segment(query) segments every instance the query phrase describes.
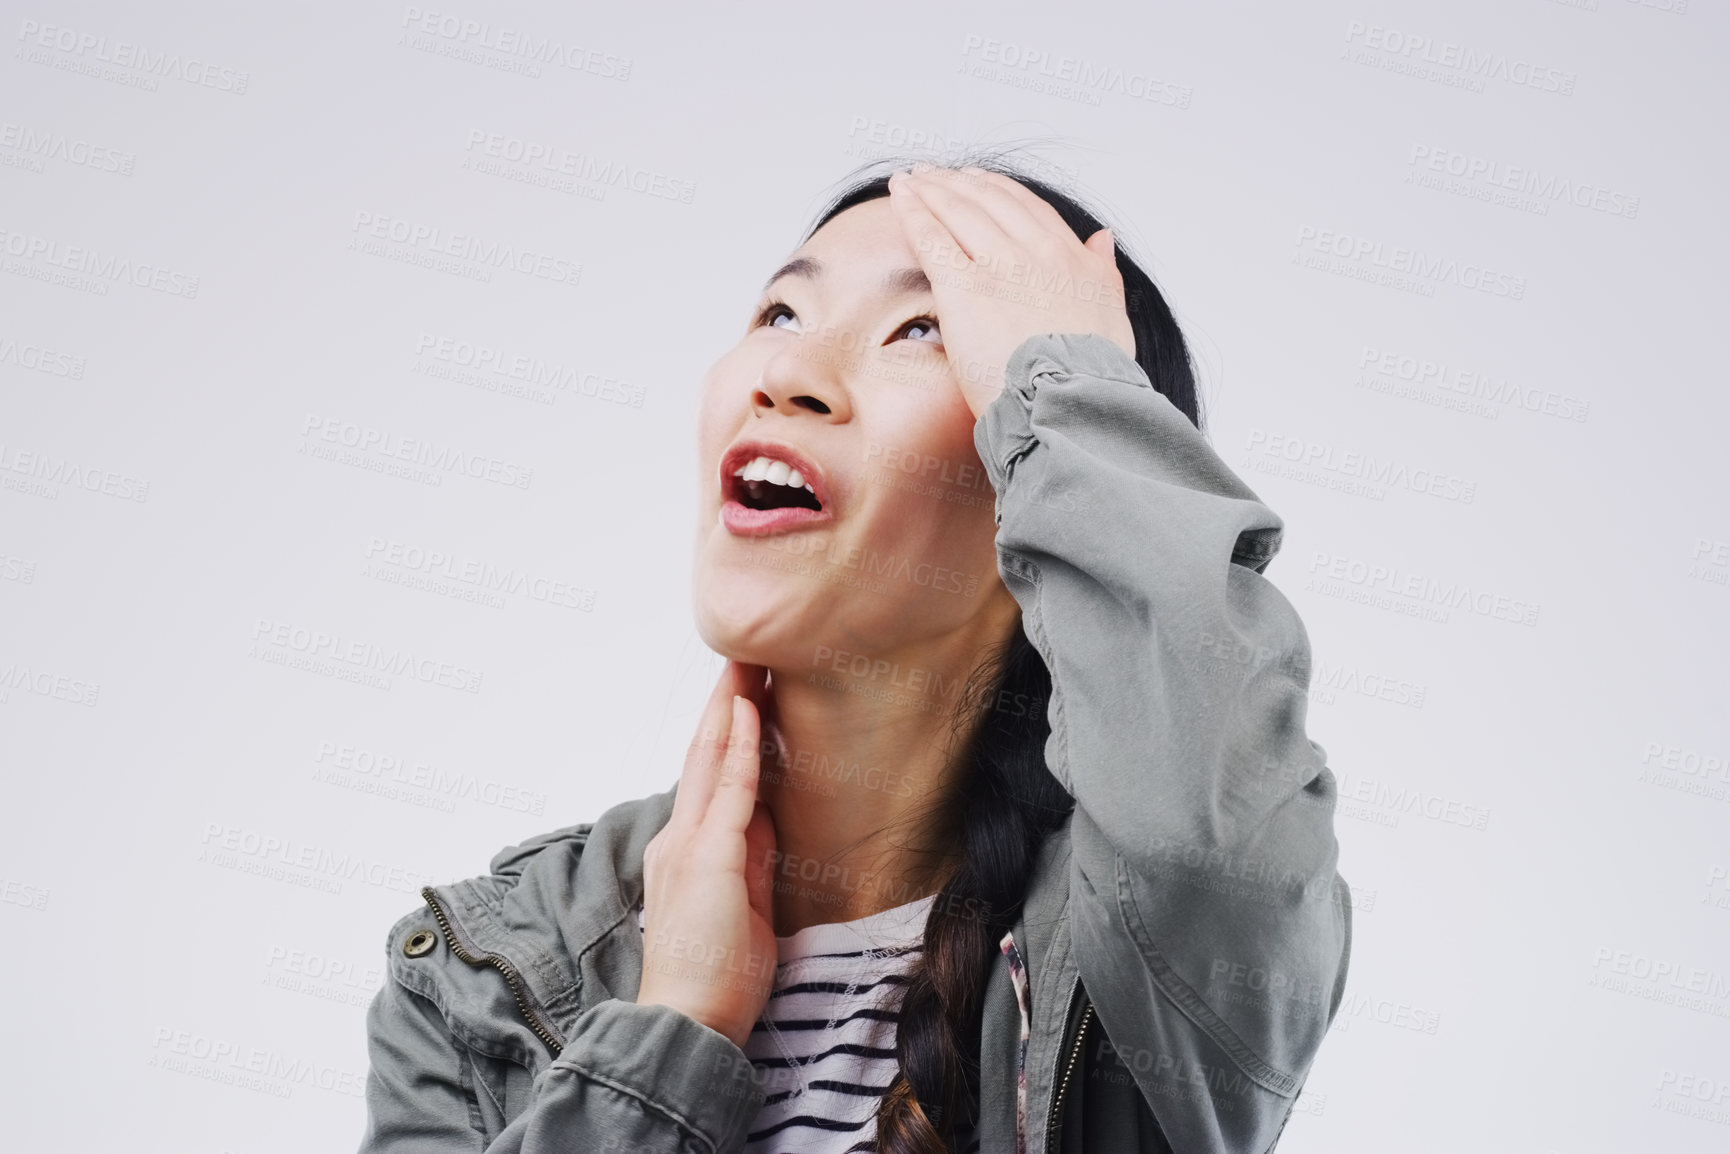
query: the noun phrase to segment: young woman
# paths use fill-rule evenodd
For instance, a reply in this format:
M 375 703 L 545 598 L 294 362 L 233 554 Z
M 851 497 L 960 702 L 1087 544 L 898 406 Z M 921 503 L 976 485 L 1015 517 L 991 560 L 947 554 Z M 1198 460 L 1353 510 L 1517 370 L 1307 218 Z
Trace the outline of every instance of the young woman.
M 1310 645 L 1299 615 L 1264 576 L 1284 526 L 1203 440 L 1188 349 L 1159 291 L 1091 214 L 1061 193 L 997 161 L 871 177 L 837 198 L 766 287 L 739 339 L 707 375 L 700 416 L 695 608 L 701 637 L 728 659 L 676 787 L 500 852 L 486 876 L 423 891 L 426 902 L 391 930 L 388 980 L 370 1007 L 367 1151 L 893 1151 L 1270 1151 L 1285 1123 L 1344 991 L 1351 918 L 1332 828 L 1336 781 L 1304 728 Z

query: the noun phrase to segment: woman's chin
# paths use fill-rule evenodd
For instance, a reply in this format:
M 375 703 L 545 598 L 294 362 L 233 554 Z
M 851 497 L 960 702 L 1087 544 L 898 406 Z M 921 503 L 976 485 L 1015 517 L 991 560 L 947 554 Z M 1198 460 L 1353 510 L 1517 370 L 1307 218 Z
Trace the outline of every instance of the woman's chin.
M 765 568 L 745 570 L 698 568 L 693 585 L 693 610 L 697 633 L 711 650 L 735 661 L 785 670 L 809 670 L 841 653 L 872 654 L 906 647 L 933 623 L 925 619 L 922 603 L 905 599 L 899 602 L 874 591 L 812 587 L 812 577 Z
M 729 659 L 749 664 L 783 668 L 810 663 L 813 640 L 811 634 L 800 626 L 801 615 L 789 599 L 764 597 L 762 590 L 731 589 L 699 592 L 695 605 L 695 623 L 699 636 L 711 650 Z

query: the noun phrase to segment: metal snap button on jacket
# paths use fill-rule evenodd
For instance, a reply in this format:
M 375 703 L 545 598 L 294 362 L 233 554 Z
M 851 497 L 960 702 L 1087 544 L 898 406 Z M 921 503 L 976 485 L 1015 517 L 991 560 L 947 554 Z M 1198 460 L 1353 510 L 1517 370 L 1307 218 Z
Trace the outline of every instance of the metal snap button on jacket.
M 403 949 L 407 956 L 416 958 L 421 957 L 431 952 L 436 945 L 437 937 L 433 931 L 424 929 L 415 932 L 406 939 Z

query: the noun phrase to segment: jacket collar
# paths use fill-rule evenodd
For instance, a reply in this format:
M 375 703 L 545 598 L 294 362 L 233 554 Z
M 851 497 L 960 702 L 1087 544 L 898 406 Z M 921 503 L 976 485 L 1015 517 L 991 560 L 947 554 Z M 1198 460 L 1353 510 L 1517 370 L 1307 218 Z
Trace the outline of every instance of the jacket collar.
M 491 862 L 491 876 L 434 888 L 434 893 L 474 944 L 511 962 L 564 1041 L 574 1035 L 577 1019 L 591 1006 L 611 998 L 635 1001 L 640 984 L 644 948 L 633 911 L 644 893 L 643 858 L 647 844 L 671 817 L 675 789 L 616 805 L 591 824 L 564 827 L 501 851 Z M 982 1063 L 992 1072 L 981 1084 L 981 1149 L 1016 1148 L 1017 1068 L 1025 1070 L 1025 1149 L 1044 1151 L 1046 1114 L 1055 1088 L 1055 1072 L 1068 1044 L 1078 970 L 1070 949 L 1068 910 L 1072 868 L 1068 823 L 1049 835 L 1039 853 L 1012 934 L 1026 966 L 1032 1014 L 1025 1053 L 1020 1053 L 1021 1009 L 1003 967 L 994 967 L 986 992 Z

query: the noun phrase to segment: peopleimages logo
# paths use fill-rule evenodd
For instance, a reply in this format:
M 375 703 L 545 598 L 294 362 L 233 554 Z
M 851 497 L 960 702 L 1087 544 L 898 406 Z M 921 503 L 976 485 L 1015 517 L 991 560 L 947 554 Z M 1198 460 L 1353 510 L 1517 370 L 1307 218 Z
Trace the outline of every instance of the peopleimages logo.
M 1457 581 L 1442 581 L 1423 573 L 1403 570 L 1396 567 L 1316 550 L 1309 567 L 1310 583 L 1307 587 L 1337 597 L 1342 589 L 1368 595 L 1369 603 L 1380 605 L 1381 598 L 1398 598 L 1414 609 L 1439 612 L 1437 620 L 1446 621 L 1446 610 L 1458 608 L 1482 616 L 1528 626 L 1536 626 L 1541 606 Z M 1354 596 L 1347 596 L 1348 601 L 1361 599 Z
M 1346 29 L 1347 59 L 1427 79 L 1438 79 L 1425 71 L 1439 71 L 1458 81 L 1468 81 L 1480 91 L 1484 80 L 1496 80 L 1561 95 L 1572 95 L 1577 81 L 1576 74 L 1497 51 L 1480 49 L 1456 42 L 1351 19 Z
M 374 535 L 370 538 L 364 554 L 369 562 L 387 565 L 395 569 L 470 586 L 478 591 L 509 594 L 560 607 L 591 611 L 597 591 L 510 566 L 500 566 L 479 558 L 465 557 L 444 550 L 432 549 Z
M 178 79 L 190 84 L 240 95 L 246 94 L 249 81 L 248 72 L 211 63 L 175 52 L 159 51 L 122 40 L 110 41 L 108 37 L 24 18 L 16 38 L 27 48 L 51 49 L 77 59 L 134 70 L 152 77 Z
M 1446 406 L 1465 408 L 1479 402 L 1522 409 L 1527 412 L 1584 423 L 1590 409 L 1590 401 L 1493 375 L 1470 366 L 1451 364 L 1443 360 L 1365 345 L 1360 352 L 1358 367 L 1369 375 L 1360 377 L 1358 383 L 1379 392 L 1412 393 L 1405 386 L 1435 394 L 1453 394 L 1443 399 L 1459 402 Z M 1477 406 L 1474 410 L 1495 418 L 1498 410 Z
M 206 864 L 333 893 L 340 893 L 344 882 L 351 881 L 400 893 L 415 893 L 435 880 L 423 872 L 389 862 L 301 841 L 291 836 L 280 836 L 222 821 L 206 821 L 197 860 Z
M 1364 779 L 1343 770 L 1336 773 L 1337 796 L 1342 801 L 1354 801 L 1381 808 L 1395 814 L 1408 814 L 1443 823 L 1481 831 L 1486 829 L 1491 811 L 1486 807 L 1471 804 L 1452 797 L 1427 792 L 1421 788 L 1374 779 Z
M 1409 178 L 1414 174 L 1443 175 L 1537 198 L 1541 202 L 1565 202 L 1581 208 L 1632 219 L 1638 214 L 1640 197 L 1522 165 L 1510 165 L 1498 160 L 1436 146 L 1415 144 L 1408 155 Z
M 58 496 L 57 485 L 142 503 L 149 498 L 149 482 L 129 475 L 81 463 L 43 451 L 23 450 L 0 441 L 0 487 L 13 488 L 5 474 L 19 474 L 43 482 L 41 495 L 53 498 Z
M 625 81 L 629 79 L 632 60 L 525 30 L 407 5 L 399 23 L 406 33 L 445 42 L 449 45 L 495 53 L 531 65 L 548 64 L 606 79 Z
M 1721 1000 L 1730 998 L 1730 973 L 1688 964 L 1672 958 L 1654 957 L 1635 951 L 1619 950 L 1602 945 L 1594 951 L 1592 966 L 1595 971 L 1589 984 L 1616 989 L 1604 976 L 1611 975 L 1669 987 L 1706 998 Z
M 93 707 L 98 703 L 101 686 L 67 674 L 12 661 L 0 666 L 0 703 L 4 703 L 12 691 L 27 692 L 76 704 Z
M 315 757 L 314 779 L 326 783 L 454 813 L 456 800 L 532 814 L 544 813 L 548 795 L 461 771 L 452 771 L 418 759 L 331 740 L 320 741 Z
M 151 1068 L 284 1098 L 292 1097 L 295 1086 L 307 1086 L 357 1099 L 364 1096 L 366 1075 L 363 1071 L 344 1070 L 265 1047 L 254 1046 L 165 1026 L 156 1029 L 151 1051 L 145 1064 Z
M 36 234 L 13 231 L 0 226 L 0 254 L 60 270 L 75 277 L 95 278 L 90 282 L 73 283 L 68 286 L 107 295 L 107 283 L 124 283 L 139 288 L 188 299 L 197 298 L 201 278 L 180 271 L 83 246 L 62 244 L 59 240 Z M 33 272 L 29 266 L 9 267 L 5 271 L 46 280 L 52 279 L 46 269 Z
M 1476 482 L 1422 467 L 1414 468 L 1403 463 L 1357 451 L 1339 450 L 1331 445 L 1253 427 L 1248 440 L 1248 452 L 1271 460 L 1290 463 L 1300 470 L 1293 479 L 1307 480 L 1302 470 L 1324 475 L 1320 481 L 1331 486 L 1335 478 L 1364 483 L 1360 488 L 1368 495 L 1381 500 L 1381 486 L 1409 491 L 1467 504 L 1472 503 L 1476 492 Z
M 647 392 L 645 388 L 563 361 L 550 361 L 543 357 L 480 342 L 422 332 L 415 346 L 418 356 L 437 365 L 417 364 L 416 370 L 430 376 L 551 404 L 558 394 L 577 395 L 641 409 Z M 520 390 L 492 378 L 503 378 L 523 386 Z
M 640 167 L 547 143 L 525 139 L 479 129 L 470 129 L 464 151 L 489 159 L 506 162 L 603 187 L 622 187 L 646 196 L 689 204 L 694 197 L 695 183 Z
M 438 482 L 447 474 L 455 473 L 509 487 L 528 489 L 534 476 L 532 467 L 419 438 L 406 438 L 390 431 L 317 414 L 308 414 L 303 425 L 303 448 L 315 440 L 386 460 L 438 471 L 430 474 Z
M 1463 262 L 1451 257 L 1432 256 L 1414 248 L 1386 245 L 1379 240 L 1307 225 L 1301 225 L 1297 236 L 1295 260 L 1309 253 L 1321 257 L 1332 257 L 1355 266 L 1365 266 L 1412 279 L 1419 283 L 1443 283 L 1514 300 L 1522 300 L 1527 286 L 1526 279 L 1470 261 Z
M 341 663 L 356 672 L 406 676 L 421 682 L 472 693 L 480 693 L 483 676 L 482 671 L 424 657 L 410 650 L 382 646 L 372 642 L 265 618 L 258 618 L 252 631 L 255 655 L 268 659 L 272 650 L 282 655 L 296 655 L 316 661 Z
M 85 357 L 0 335 L 0 365 L 8 364 L 44 374 L 72 379 L 83 379 L 86 367 Z
M 1191 86 L 1066 54 L 1053 55 L 1048 51 L 971 33 L 964 38 L 962 72 L 971 75 L 1098 105 L 1103 92 L 1187 110 L 1194 95 Z
M 133 154 L 87 140 L 48 130 L 41 130 L 7 120 L 0 120 L 0 149 L 9 150 L 28 160 L 32 171 L 44 171 L 45 161 L 54 160 L 74 166 L 126 176 L 132 176 L 136 159 Z
M 470 234 L 453 232 L 436 226 L 357 209 L 351 228 L 350 248 L 378 255 L 390 255 L 379 247 L 385 243 L 396 245 L 407 254 L 425 257 L 425 261 L 408 258 L 407 263 L 435 262 L 435 258 L 448 258 L 469 263 L 482 279 L 490 280 L 490 269 L 504 269 L 555 283 L 578 285 L 581 281 L 583 266 L 577 262 Z

